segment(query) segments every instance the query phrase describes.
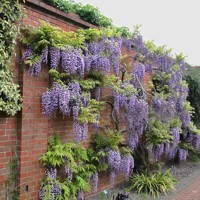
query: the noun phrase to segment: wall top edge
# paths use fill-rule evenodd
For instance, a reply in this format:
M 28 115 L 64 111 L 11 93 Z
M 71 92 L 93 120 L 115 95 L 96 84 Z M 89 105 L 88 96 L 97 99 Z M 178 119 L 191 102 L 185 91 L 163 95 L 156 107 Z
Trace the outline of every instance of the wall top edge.
M 79 26 L 81 28 L 100 28 L 83 20 L 76 14 L 74 13 L 66 13 L 56 8 L 45 3 L 44 1 L 40 0 L 26 0 L 24 4 L 23 0 L 20 0 L 21 4 L 25 7 L 32 8 L 40 11 L 57 17 L 67 22 L 73 23 L 75 25 Z

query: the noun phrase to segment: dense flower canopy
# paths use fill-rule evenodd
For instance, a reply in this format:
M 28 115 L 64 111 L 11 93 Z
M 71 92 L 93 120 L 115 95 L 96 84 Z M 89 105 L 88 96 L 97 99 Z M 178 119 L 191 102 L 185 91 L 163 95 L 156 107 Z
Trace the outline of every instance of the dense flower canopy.
M 198 149 L 200 142 L 200 135 L 198 131 L 191 121 L 192 108 L 187 100 L 188 91 L 188 87 L 184 77 L 186 66 L 182 55 L 177 55 L 173 56 L 171 52 L 164 47 L 156 47 L 152 42 L 144 42 L 142 37 L 138 31 L 134 32 L 130 37 L 123 37 L 121 33 L 114 29 L 110 29 L 96 30 L 97 29 L 82 30 L 75 33 L 66 33 L 47 24 L 43 24 L 39 29 L 32 32 L 23 40 L 27 47 L 24 57 L 25 63 L 29 64 L 29 74 L 32 76 L 38 76 L 43 66 L 49 65 L 49 73 L 52 78 L 52 86 L 42 96 L 42 105 L 44 116 L 51 117 L 57 110 L 65 116 L 73 116 L 73 129 L 76 142 L 86 141 L 88 133 L 88 123 L 93 123 L 97 134 L 102 134 L 98 128 L 100 121 L 102 105 L 106 103 L 101 100 L 102 91 L 105 87 L 111 89 L 110 101 L 108 103 L 112 105 L 112 117 L 114 125 L 109 133 L 110 135 L 122 135 L 123 130 L 118 129 L 121 121 L 126 125 L 127 138 L 125 150 L 121 150 L 120 141 L 112 147 L 112 142 L 102 145 L 96 140 L 97 152 L 103 152 L 106 156 L 101 163 L 107 163 L 110 176 L 110 181 L 112 185 L 115 177 L 118 173 L 123 172 L 127 180 L 132 172 L 134 165 L 134 156 L 136 151 L 141 151 L 144 163 L 152 154 L 156 163 L 162 157 L 168 160 L 177 158 L 180 160 L 186 160 L 189 150 L 194 150 Z M 144 81 L 145 73 L 149 73 L 152 77 L 151 84 L 151 94 L 145 90 Z M 136 53 L 131 62 L 126 62 L 127 55 L 122 55 L 122 46 L 129 51 L 134 50 Z M 98 175 L 96 171 L 92 176 L 94 192 L 96 191 L 98 179 Z M 41 33 L 48 38 L 48 43 L 36 40 L 34 38 L 38 39 Z M 72 169 L 65 167 L 66 175 L 73 179 L 71 173 Z M 82 195 L 81 189 L 76 191 L 78 196 Z M 54 38 L 57 43 L 51 43 L 50 38 Z M 55 171 L 50 168 L 48 173 Z M 58 191 L 55 195 L 61 195 Z M 60 39 L 56 38 L 59 33 Z M 42 45 L 35 47 L 38 43 Z

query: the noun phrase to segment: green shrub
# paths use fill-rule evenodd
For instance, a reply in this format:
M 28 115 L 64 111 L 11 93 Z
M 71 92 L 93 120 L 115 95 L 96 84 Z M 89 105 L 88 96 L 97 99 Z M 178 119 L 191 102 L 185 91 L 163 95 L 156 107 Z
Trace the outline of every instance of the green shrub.
M 79 15 L 80 15 L 81 18 L 86 21 L 93 24 L 105 27 L 111 26 L 112 24 L 112 20 L 101 14 L 98 8 L 96 8 L 91 5 L 87 4 L 88 5 L 81 6 L 78 11 L 75 12 Z
M 47 3 L 67 13 L 72 12 L 78 14 L 83 20 L 93 24 L 99 26 L 105 27 L 112 26 L 112 20 L 105 16 L 101 14 L 101 13 L 98 8 L 88 4 L 87 5 L 83 5 L 80 3 L 76 3 L 76 2 L 72 0 L 66 1 L 68 0 L 45 0 L 46 2 Z
M 168 190 L 175 190 L 175 188 L 174 186 L 176 182 L 176 180 L 171 174 L 169 170 L 165 171 L 167 172 L 161 173 L 163 172 L 158 172 L 154 174 L 150 175 L 142 174 L 134 174 L 130 180 L 130 185 L 128 189 L 128 191 L 133 190 L 137 192 L 138 193 L 143 193 L 148 194 L 154 197 L 154 198 L 160 196 L 160 194 L 164 193 L 165 195 Z
M 200 78 L 200 68 L 196 68 L 188 67 L 188 68 L 186 76 L 187 84 L 188 82 L 189 92 L 188 100 L 191 104 L 191 105 L 194 109 L 194 111 L 192 119 L 195 124 L 199 129 L 200 127 L 200 100 L 199 102 L 200 96 L 200 81 L 199 76 Z
M 197 152 L 191 151 L 189 152 L 189 156 L 188 157 L 189 161 L 194 162 L 200 162 L 200 149 L 196 151 Z

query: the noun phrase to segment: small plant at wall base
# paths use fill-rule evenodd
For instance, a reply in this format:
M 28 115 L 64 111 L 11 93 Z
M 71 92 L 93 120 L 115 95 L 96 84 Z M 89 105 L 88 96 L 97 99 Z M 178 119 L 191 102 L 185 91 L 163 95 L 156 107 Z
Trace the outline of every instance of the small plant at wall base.
M 19 32 L 19 27 L 17 23 L 20 19 L 22 16 L 21 6 L 20 6 L 18 1 L 17 0 L 13 0 L 9 1 L 3 0 L 1 3 L 1 11 L 0 32 L 0 87 L 0 110 L 8 115 L 15 115 L 21 108 L 21 102 L 22 100 L 19 89 L 19 86 L 13 82 L 13 75 L 10 68 L 12 56 L 13 56 L 14 49 L 16 42 L 16 38 Z
M 200 144 L 200 132 L 191 121 L 192 112 L 192 108 L 190 104 L 187 100 L 188 92 L 188 86 L 183 77 L 186 68 L 186 64 L 182 55 L 172 55 L 171 51 L 163 47 L 157 47 L 151 42 L 144 42 L 137 28 L 129 37 L 122 36 L 123 33 L 115 29 L 104 29 L 100 30 L 92 29 L 67 33 L 48 24 L 44 24 L 37 29 L 28 32 L 23 41 L 27 46 L 23 59 L 25 63 L 29 65 L 28 73 L 32 76 L 39 76 L 43 67 L 49 67 L 49 74 L 52 79 L 52 83 L 50 87 L 42 96 L 42 102 L 43 114 L 48 117 L 53 117 L 55 112 L 59 112 L 65 116 L 69 116 L 73 117 L 73 130 L 76 142 L 80 143 L 87 140 L 88 134 L 88 123 L 92 123 L 94 127 L 93 148 L 95 153 L 104 155 L 102 162 L 108 166 L 111 186 L 114 182 L 114 178 L 119 172 L 123 172 L 127 181 L 130 177 L 135 163 L 136 168 L 145 168 L 149 172 L 152 166 L 158 165 L 161 160 L 168 161 L 172 161 L 176 159 L 183 162 L 187 159 L 189 151 L 197 151 Z M 42 157 L 43 162 L 49 161 L 48 155 L 52 156 L 49 166 L 59 167 L 64 161 L 63 154 L 58 157 L 51 150 Z M 111 108 L 111 123 L 106 126 L 102 126 L 101 121 L 101 116 L 102 107 L 107 103 Z M 145 73 L 149 73 L 152 77 L 152 93 L 150 94 L 145 90 L 144 83 Z M 128 51 L 133 47 L 137 53 L 135 56 L 127 56 L 132 62 L 126 63 L 126 55 L 122 55 L 122 44 Z M 105 89 L 112 91 L 106 97 L 106 101 L 102 101 L 102 95 Z M 59 150 L 68 149 L 70 144 L 59 147 Z M 88 162 L 88 158 L 81 157 L 82 162 Z M 76 192 L 69 193 L 74 197 L 80 194 Z M 54 190 L 48 186 L 43 191 Z M 80 187 L 78 190 L 89 190 L 89 185 L 86 189 Z M 62 184 L 56 179 L 55 185 Z M 48 175 L 44 185 L 48 183 Z
M 8 166 L 10 170 L 11 171 L 6 180 L 4 184 L 6 189 L 6 199 L 18 200 L 20 199 L 19 195 L 20 191 L 19 191 L 20 189 L 18 185 L 17 184 L 18 179 L 19 175 L 19 161 L 18 159 L 16 150 L 15 149 L 13 153 L 14 155 L 11 159 L 11 160 L 8 164 Z
M 165 195 L 168 190 L 175 190 L 174 186 L 176 183 L 177 182 L 175 178 L 171 175 L 169 171 L 163 172 L 165 173 L 160 172 L 153 174 L 149 175 L 143 174 L 134 174 L 130 180 L 130 185 L 128 189 L 128 191 L 133 190 L 139 193 L 143 193 L 148 194 L 154 197 L 158 197 L 161 195 L 159 194 L 165 193 Z

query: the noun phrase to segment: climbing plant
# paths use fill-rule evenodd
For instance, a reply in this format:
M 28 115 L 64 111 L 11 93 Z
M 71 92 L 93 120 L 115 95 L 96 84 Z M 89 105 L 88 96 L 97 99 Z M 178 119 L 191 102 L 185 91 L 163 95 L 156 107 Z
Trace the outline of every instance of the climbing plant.
M 1 0 L 0 10 L 0 14 L 1 18 L 0 23 L 0 111 L 4 112 L 9 115 L 13 115 L 17 113 L 21 108 L 21 103 L 22 99 L 20 94 L 19 87 L 16 83 L 13 82 L 13 74 L 10 69 L 11 61 L 13 54 L 17 36 L 19 32 L 19 26 L 17 23 L 22 16 L 21 6 L 19 4 L 18 0 L 10 0 L 12 1 L 3 0 L 2 2 Z
M 186 67 L 183 55 L 173 55 L 171 51 L 164 46 L 156 47 L 153 42 L 144 42 L 137 26 L 133 33 L 127 34 L 126 29 L 115 29 L 117 28 L 79 30 L 75 32 L 65 32 L 58 28 L 53 27 L 48 24 L 42 24 L 42 26 L 34 30 L 27 30 L 23 42 L 27 47 L 23 58 L 25 63 L 29 65 L 28 73 L 32 76 L 39 76 L 41 70 L 48 65 L 49 69 L 49 74 L 52 81 L 51 87 L 42 95 L 42 112 L 48 117 L 53 117 L 54 112 L 59 112 L 64 116 L 73 116 L 73 131 L 75 135 L 75 141 L 79 143 L 86 141 L 88 133 L 88 122 L 94 125 L 93 147 L 96 154 L 105 155 L 101 159 L 102 163 L 107 164 L 111 182 L 113 185 L 114 178 L 118 173 L 123 172 L 127 180 L 129 179 L 133 170 L 135 160 L 136 167 L 139 162 L 143 166 L 148 170 L 152 163 L 158 163 L 160 159 L 171 160 L 177 159 L 181 161 L 185 161 L 190 150 L 194 151 L 199 148 L 200 140 L 200 132 L 191 121 L 192 109 L 191 104 L 187 101 L 188 91 L 188 86 L 183 77 Z M 53 171 L 66 163 L 63 154 L 59 157 L 50 150 L 42 157 L 42 161 L 48 166 L 54 167 Z M 100 124 L 101 112 L 107 104 L 111 107 L 111 124 Z M 151 94 L 146 90 L 144 84 L 145 73 L 149 73 L 152 77 L 150 84 L 152 89 Z M 54 189 L 48 185 L 48 175 L 42 185 L 42 192 L 49 190 L 54 191 Z M 129 52 L 132 48 L 136 51 L 136 55 L 122 55 L 122 44 Z M 89 190 L 89 185 L 85 190 L 82 186 L 70 195 L 77 196 L 84 191 Z M 102 95 L 104 88 L 109 88 L 111 92 L 102 102 Z M 68 195 L 64 188 L 59 190 L 59 194 L 64 193 Z M 71 144 L 66 144 L 58 149 L 62 152 L 65 147 Z M 75 150 L 73 157 L 80 156 Z M 53 156 L 49 164 L 48 155 Z M 86 162 L 87 158 L 83 157 L 81 162 Z M 74 166 L 78 163 L 70 161 Z M 56 186 L 61 183 L 55 182 Z M 70 169 L 73 171 L 73 165 Z M 71 159 L 66 156 L 67 160 Z M 45 199 L 42 195 L 41 199 Z
M 8 1 L 6 0 L 2 0 L 0 7 L 0 19 L 1 17 L 0 24 L 0 112 L 6 113 L 8 115 L 14 115 L 21 110 L 21 105 L 22 99 L 20 94 L 19 85 L 13 82 L 14 77 L 10 67 L 12 59 L 14 54 L 14 50 L 16 43 L 16 39 L 19 32 L 19 25 L 18 23 L 23 14 L 18 0 L 12 0 Z M 7 177 L 4 183 L 5 188 L 6 192 L 6 198 L 15 200 L 19 199 L 19 188 L 17 185 L 19 174 L 19 168 L 18 170 L 19 165 L 16 151 L 15 149 L 13 153 L 12 151 L 13 156 L 7 166 L 10 170 L 10 174 Z

